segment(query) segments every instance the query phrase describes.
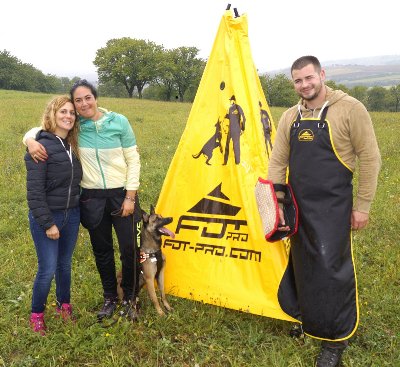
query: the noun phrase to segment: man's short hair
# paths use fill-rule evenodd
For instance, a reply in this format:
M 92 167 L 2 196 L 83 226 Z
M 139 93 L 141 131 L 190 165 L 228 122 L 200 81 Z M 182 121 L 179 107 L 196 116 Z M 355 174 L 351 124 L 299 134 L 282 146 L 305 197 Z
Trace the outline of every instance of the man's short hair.
M 314 56 L 306 55 L 308 56 L 303 56 L 294 61 L 291 68 L 291 75 L 293 72 L 293 70 L 299 70 L 310 64 L 312 64 L 317 72 L 321 72 L 321 65 L 318 59 Z

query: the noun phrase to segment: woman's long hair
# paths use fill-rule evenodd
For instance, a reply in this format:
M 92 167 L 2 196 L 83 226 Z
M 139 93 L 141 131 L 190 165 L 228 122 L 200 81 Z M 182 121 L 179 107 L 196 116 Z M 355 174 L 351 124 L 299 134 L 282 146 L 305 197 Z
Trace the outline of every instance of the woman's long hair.
M 57 127 L 56 122 L 56 113 L 60 110 L 62 106 L 69 102 L 74 106 L 72 101 L 67 95 L 62 95 L 54 98 L 49 102 L 46 108 L 42 117 L 41 126 L 42 130 L 48 131 L 54 133 Z M 79 159 L 78 140 L 79 123 L 79 119 L 75 113 L 75 122 L 73 127 L 68 133 L 66 140 L 70 145 L 74 153 Z

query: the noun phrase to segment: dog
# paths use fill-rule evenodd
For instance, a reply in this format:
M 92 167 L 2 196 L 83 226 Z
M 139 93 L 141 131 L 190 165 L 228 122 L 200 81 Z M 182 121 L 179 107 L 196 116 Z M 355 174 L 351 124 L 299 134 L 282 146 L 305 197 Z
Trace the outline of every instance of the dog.
M 158 300 L 155 288 L 155 279 L 160 293 L 162 303 L 168 313 L 173 310 L 167 301 L 164 288 L 164 274 L 166 262 L 166 258 L 161 249 L 163 235 L 174 238 L 175 234 L 163 226 L 170 224 L 173 220 L 172 216 L 164 218 L 160 215 L 155 213 L 154 207 L 151 205 L 149 214 L 142 210 L 142 222 L 143 224 L 141 233 L 140 256 L 141 273 L 139 279 L 139 291 L 146 285 L 150 298 L 155 307 L 157 312 L 160 316 L 164 316 L 165 314 Z M 121 298 L 123 292 L 120 286 L 122 276 L 120 271 L 117 275 L 119 297 Z
M 209 162 L 213 155 L 214 148 L 215 149 L 219 147 L 220 152 L 222 153 L 222 148 L 221 141 L 222 137 L 221 128 L 221 121 L 220 123 L 219 119 L 215 125 L 215 131 L 213 135 L 204 145 L 198 154 L 194 155 L 191 156 L 196 159 L 200 157 L 200 155 L 204 154 L 207 158 L 206 162 L 204 162 L 208 165 L 212 165 Z

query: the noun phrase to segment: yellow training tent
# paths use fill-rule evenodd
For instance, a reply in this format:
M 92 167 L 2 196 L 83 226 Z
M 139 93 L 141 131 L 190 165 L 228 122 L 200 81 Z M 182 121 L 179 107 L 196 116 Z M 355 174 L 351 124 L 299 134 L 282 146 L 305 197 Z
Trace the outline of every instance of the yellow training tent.
M 238 16 L 235 8 L 235 15 L 228 9 L 221 20 L 216 38 L 196 95 L 186 126 L 167 174 L 157 206 L 156 211 L 165 216 L 171 216 L 175 219 L 169 227 L 175 234 L 175 238 L 163 237 L 163 250 L 167 258 L 165 281 L 167 292 L 172 295 L 265 316 L 295 321 L 280 309 L 277 296 L 279 285 L 288 262 L 288 249 L 285 242 L 268 243 L 264 237 L 255 197 L 255 186 L 259 177 L 266 178 L 271 139 L 275 132 L 270 113 L 252 58 L 248 37 L 247 15 Z

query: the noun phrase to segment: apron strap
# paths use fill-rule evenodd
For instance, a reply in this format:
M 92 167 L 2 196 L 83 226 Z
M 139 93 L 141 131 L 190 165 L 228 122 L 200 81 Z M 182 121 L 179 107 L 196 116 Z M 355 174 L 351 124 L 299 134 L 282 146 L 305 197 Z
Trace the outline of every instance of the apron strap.
M 294 123 L 296 128 L 297 126 L 298 128 L 301 119 L 302 119 L 301 109 L 301 105 L 298 105 L 298 114 Z
M 297 131 L 300 125 L 300 121 L 302 118 L 301 112 L 299 107 L 299 111 L 295 121 L 293 123 L 291 128 L 291 132 L 290 133 L 291 137 L 294 137 L 297 133 Z
M 326 101 L 322 107 L 318 116 L 319 120 L 318 124 L 318 128 L 324 127 L 325 125 L 325 121 L 327 114 L 329 106 L 326 105 L 330 102 Z M 300 122 L 302 118 L 302 115 L 300 109 L 300 105 L 298 105 L 298 113 L 296 119 L 293 123 L 291 131 L 291 136 L 297 135 L 296 134 L 297 130 L 300 125 Z
M 329 101 L 326 101 L 322 107 L 320 112 L 319 114 L 320 122 L 325 122 L 326 117 L 328 110 L 329 106 L 327 106 L 327 105 Z

